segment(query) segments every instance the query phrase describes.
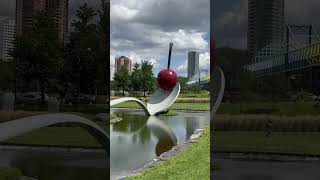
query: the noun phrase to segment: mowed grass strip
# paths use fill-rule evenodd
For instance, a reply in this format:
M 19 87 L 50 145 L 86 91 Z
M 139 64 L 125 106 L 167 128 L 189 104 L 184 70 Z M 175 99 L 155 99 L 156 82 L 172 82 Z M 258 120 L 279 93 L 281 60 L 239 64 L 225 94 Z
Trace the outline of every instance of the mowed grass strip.
M 271 137 L 267 138 L 264 132 L 226 131 L 215 131 L 213 136 L 214 142 L 214 151 L 219 152 L 247 152 L 270 153 L 282 153 L 286 154 L 307 155 L 320 155 L 320 146 L 319 142 L 320 136 L 320 132 L 273 132 Z
M 209 111 L 210 109 L 210 104 L 208 103 L 175 103 L 169 108 L 172 110 L 183 110 L 200 111 Z M 133 102 L 124 102 L 126 103 L 122 103 L 115 106 L 113 107 L 120 108 L 139 109 L 141 108 L 137 103 Z
M 217 114 L 230 114 L 228 115 L 235 114 L 263 114 L 284 115 L 290 116 L 301 115 L 315 115 L 320 114 L 320 105 L 318 106 L 317 107 L 315 102 L 243 102 L 239 103 L 222 103 L 218 110 Z
M 186 180 L 201 179 L 210 179 L 210 131 L 208 128 L 203 135 L 199 140 L 199 141 L 194 144 L 188 149 L 184 152 L 169 160 L 165 162 L 161 165 L 152 169 L 148 170 L 141 175 L 131 178 L 137 180 L 161 179 L 177 180 L 182 179 L 180 180 L 188 179 Z
M 77 147 L 101 147 L 101 146 L 94 137 L 90 135 L 87 131 L 79 127 L 46 127 L 27 133 L 21 135 L 13 138 L 6 141 L 4 141 L 4 143 L 24 145 L 29 145 L 50 146 L 54 146 Z

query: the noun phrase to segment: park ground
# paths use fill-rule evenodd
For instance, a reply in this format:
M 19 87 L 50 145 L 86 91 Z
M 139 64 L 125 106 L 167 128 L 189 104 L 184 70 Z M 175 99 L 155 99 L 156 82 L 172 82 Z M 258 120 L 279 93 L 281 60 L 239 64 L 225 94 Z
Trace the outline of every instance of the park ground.
M 262 102 L 256 103 L 237 103 L 233 104 L 227 103 L 223 103 L 220 108 L 214 121 L 215 131 L 214 136 L 215 150 L 220 151 L 258 151 L 297 153 L 308 153 L 313 154 L 320 151 L 320 149 L 315 142 L 320 135 L 320 115 L 318 119 L 318 115 L 320 111 L 320 107 L 316 107 L 312 103 L 306 102 L 282 102 L 278 103 Z M 81 146 L 96 147 L 100 145 L 85 131 L 80 128 L 74 127 L 47 127 L 9 140 L 4 143 L 42 145 L 55 146 Z M 209 107 L 209 103 L 175 103 L 168 114 L 175 116 L 180 109 L 208 111 Z M 37 114 L 45 113 L 46 112 L 27 111 L 17 111 L 14 115 L 10 114 L 0 113 L 0 121 L 4 119 L 9 120 Z M 263 127 L 265 118 L 275 118 L 274 131 L 270 138 L 266 138 Z M 94 120 L 95 111 L 93 107 L 92 114 L 79 114 Z M 122 107 L 135 107 L 135 103 L 124 103 Z M 99 123 L 108 130 L 108 125 L 101 122 Z M 314 141 L 314 143 L 306 143 L 305 140 Z M 85 107 L 81 109 L 91 109 Z
M 210 179 L 210 146 L 208 146 L 210 143 L 210 131 L 208 127 L 200 138 L 199 141 L 194 144 L 188 149 L 184 152 L 156 167 L 146 171 L 141 175 L 131 178 L 134 179 L 140 180 L 159 179 L 173 179 L 171 180 L 178 179 Z
M 220 108 L 214 120 L 213 147 L 213 152 L 233 152 L 272 153 L 302 155 L 313 155 L 320 156 L 320 146 L 318 142 L 320 135 L 320 108 L 311 102 L 253 102 L 249 103 L 223 103 Z M 150 177 L 165 177 L 169 174 L 173 177 L 192 177 L 192 175 L 200 176 L 200 174 L 207 176 L 210 171 L 209 160 L 209 147 L 210 141 L 209 134 L 206 132 L 199 142 L 184 153 L 176 157 L 164 164 L 141 175 L 135 178 L 142 179 L 147 179 Z M 11 144 L 45 146 L 60 146 L 83 147 L 89 147 L 96 148 L 100 147 L 97 141 L 85 131 L 77 127 L 46 127 L 9 140 L 3 144 Z M 193 102 L 175 103 L 169 111 L 169 115 L 176 115 L 178 111 L 182 110 L 199 111 L 209 111 L 209 103 L 196 103 L 195 99 Z M 31 115 L 44 113 L 46 112 L 24 111 L 20 111 L 16 115 L 0 114 L 0 120 L 5 119 L 10 120 Z M 266 137 L 264 127 L 264 123 L 268 118 L 274 121 L 274 129 L 270 137 Z M 90 108 L 82 107 L 77 109 L 86 110 L 90 109 L 91 113 L 79 114 L 94 120 L 94 113 L 99 112 L 101 107 L 92 105 Z M 117 107 L 126 108 L 139 108 L 133 103 L 124 103 Z M 189 166 L 195 162 L 209 162 L 198 165 L 199 169 Z M 108 130 L 108 124 L 100 122 L 98 123 Z M 200 151 L 208 154 L 202 158 Z M 67 109 L 68 112 L 73 110 Z

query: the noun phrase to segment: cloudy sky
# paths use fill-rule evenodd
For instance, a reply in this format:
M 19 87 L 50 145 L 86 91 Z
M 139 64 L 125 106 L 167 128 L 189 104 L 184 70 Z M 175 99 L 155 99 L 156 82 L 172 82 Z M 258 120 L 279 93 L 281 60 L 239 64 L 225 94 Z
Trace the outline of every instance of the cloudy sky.
M 170 41 L 174 43 L 172 57 L 171 68 L 175 70 L 179 75 L 186 76 L 187 53 L 191 50 L 195 50 L 200 52 L 200 68 L 207 70 L 209 66 L 209 42 L 210 20 L 210 0 L 131 0 L 111 0 L 111 54 L 110 58 L 112 75 L 114 71 L 115 57 L 123 55 L 129 57 L 135 63 L 143 60 L 147 60 L 154 63 L 154 74 L 156 75 L 161 70 L 167 67 L 168 50 Z
M 247 22 L 248 0 L 229 0 L 225 1 L 219 0 L 215 0 L 214 3 L 213 15 L 214 27 L 214 34 L 217 46 L 227 46 L 235 48 L 246 48 L 247 42 Z M 320 5 L 320 0 L 286 0 L 286 7 L 285 11 L 286 15 L 286 23 L 296 25 L 311 24 L 315 24 L 317 29 L 319 28 L 320 21 L 318 17 L 320 17 L 320 13 L 319 9 Z

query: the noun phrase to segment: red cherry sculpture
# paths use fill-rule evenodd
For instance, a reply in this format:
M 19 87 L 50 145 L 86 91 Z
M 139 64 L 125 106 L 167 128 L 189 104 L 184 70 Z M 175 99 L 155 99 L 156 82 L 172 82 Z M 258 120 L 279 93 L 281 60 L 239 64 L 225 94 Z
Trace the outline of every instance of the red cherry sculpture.
M 165 69 L 159 72 L 157 80 L 160 87 L 165 90 L 170 91 L 176 86 L 177 82 L 177 75 L 174 70 L 169 69 Z

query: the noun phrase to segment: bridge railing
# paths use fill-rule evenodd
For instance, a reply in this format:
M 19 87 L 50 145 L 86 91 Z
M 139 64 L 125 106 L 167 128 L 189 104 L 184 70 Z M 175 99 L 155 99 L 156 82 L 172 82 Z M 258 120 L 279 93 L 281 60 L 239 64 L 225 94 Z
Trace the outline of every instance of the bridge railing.
M 243 68 L 252 72 L 255 77 L 259 77 L 269 75 L 275 73 L 286 71 L 290 71 L 290 70 L 298 68 L 302 68 L 309 65 L 315 65 L 320 64 L 320 44 L 313 44 L 301 49 L 296 50 L 289 52 L 288 57 L 288 61 L 286 64 L 286 53 L 285 53 L 271 57 L 269 57 L 264 60 L 246 65 Z

